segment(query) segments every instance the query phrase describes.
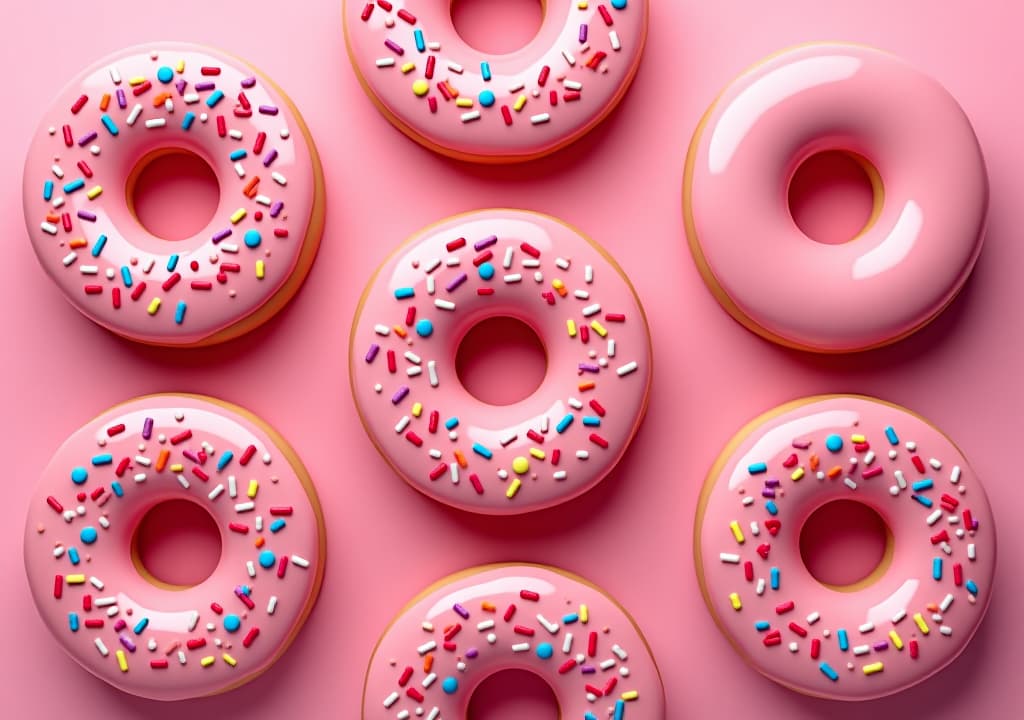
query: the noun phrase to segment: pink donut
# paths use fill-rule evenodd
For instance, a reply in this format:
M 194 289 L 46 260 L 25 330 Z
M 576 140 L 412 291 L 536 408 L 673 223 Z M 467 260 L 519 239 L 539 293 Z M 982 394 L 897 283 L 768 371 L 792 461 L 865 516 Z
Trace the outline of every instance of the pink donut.
M 996 539 L 991 509 L 982 486 L 958 448 L 934 426 L 904 408 L 866 397 L 833 395 L 807 398 L 783 405 L 753 420 L 734 437 L 710 470 L 700 498 L 695 529 L 695 557 L 704 598 L 716 622 L 741 655 L 761 674 L 800 693 L 842 700 L 864 700 L 895 693 L 925 680 L 952 662 L 970 642 L 990 603 L 996 556 Z M 812 576 L 800 557 L 801 528 L 815 509 L 839 498 L 863 503 L 878 513 L 888 527 L 888 544 L 881 564 L 865 579 L 845 587 L 823 585 Z
M 352 391 L 364 425 L 381 454 L 412 487 L 448 505 L 487 514 L 515 514 L 545 507 L 576 497 L 600 481 L 616 464 L 631 441 L 645 412 L 651 377 L 650 335 L 638 297 L 619 267 L 598 246 L 555 218 L 522 210 L 491 209 L 449 218 L 415 235 L 375 273 L 361 299 L 352 331 L 349 362 Z M 519 319 L 534 329 L 547 351 L 547 374 L 535 393 L 518 404 L 491 406 L 471 396 L 459 383 L 454 362 L 461 339 L 481 320 L 502 316 Z
M 270 318 L 296 293 L 311 266 L 319 244 L 324 212 L 323 184 L 318 156 L 300 115 L 282 91 L 244 62 L 213 49 L 178 42 L 125 49 L 92 65 L 72 81 L 45 112 L 28 152 L 23 179 L 23 205 L 29 236 L 43 269 L 77 309 L 98 324 L 133 340 L 156 345 L 206 345 L 234 338 Z M 139 223 L 132 205 L 134 183 L 143 169 L 159 155 L 184 152 L 198 155 L 212 168 L 221 189 L 217 210 L 206 227 L 185 240 L 167 241 L 151 234 Z
M 71 657 L 94 675 L 128 693 L 157 700 L 175 700 L 219 693 L 246 683 L 268 669 L 286 649 L 312 610 L 322 581 L 325 549 L 324 523 L 315 491 L 303 466 L 283 438 L 257 418 L 239 407 L 197 395 L 162 394 L 137 398 L 110 409 L 81 428 L 60 447 L 42 475 L 29 508 L 24 541 L 25 566 L 34 602 L 46 626 Z M 194 502 L 210 513 L 220 529 L 222 550 L 218 566 L 211 576 L 194 587 L 171 586 L 151 576 L 139 559 L 135 537 L 141 518 L 157 504 L 182 499 Z
M 465 718 L 474 689 L 486 678 L 504 670 L 517 669 L 531 672 L 547 681 L 559 704 L 559 718 L 578 720 L 662 720 L 666 717 L 663 687 L 659 672 L 645 638 L 625 609 L 603 591 L 582 578 L 555 568 L 529 564 L 499 564 L 472 568 L 440 580 L 411 601 L 384 632 L 370 660 L 363 695 L 362 720 L 423 717 L 427 720 Z
M 519 51 L 490 56 L 470 47 L 457 33 L 451 18 L 451 0 L 345 0 L 343 13 L 346 39 L 351 62 L 365 90 L 389 120 L 405 134 L 430 149 L 463 160 L 497 163 L 523 161 L 549 154 L 581 137 L 611 112 L 625 94 L 637 70 L 646 38 L 650 0 L 545 0 L 544 21 L 535 38 Z
M 746 71 L 723 91 L 702 119 L 689 149 L 684 180 L 684 211 L 689 244 L 705 280 L 721 304 L 746 327 L 779 344 L 820 352 L 861 350 L 894 342 L 927 324 L 952 301 L 968 277 L 981 248 L 988 201 L 988 183 L 982 154 L 970 122 L 954 98 L 937 82 L 893 56 L 874 49 L 846 44 L 813 44 L 781 52 Z M 789 184 L 804 159 L 827 150 L 845 151 L 864 165 L 875 187 L 875 208 L 866 228 L 853 240 L 839 246 L 812 242 L 795 224 L 786 201 Z

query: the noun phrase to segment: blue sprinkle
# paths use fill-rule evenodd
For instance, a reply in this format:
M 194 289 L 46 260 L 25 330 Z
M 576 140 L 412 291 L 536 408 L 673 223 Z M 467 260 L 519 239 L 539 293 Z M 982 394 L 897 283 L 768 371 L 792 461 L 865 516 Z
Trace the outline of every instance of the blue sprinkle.
M 410 287 L 403 287 L 395 289 L 394 293 L 395 299 L 404 299 L 411 298 L 415 296 L 415 292 L 414 288 Z
M 88 473 L 84 467 L 75 467 L 71 472 L 71 479 L 73 483 L 80 485 L 87 481 Z
M 611 0 L 611 4 L 614 9 L 621 10 L 627 7 L 627 0 Z
M 770 514 L 774 516 L 778 514 L 778 509 L 776 503 L 772 500 L 768 500 L 766 503 L 766 508 Z
M 932 488 L 934 484 L 932 479 L 926 479 L 915 482 L 911 485 L 913 491 L 919 491 L 928 489 Z
M 479 443 L 474 443 L 472 447 L 473 451 L 477 454 L 489 460 L 493 458 L 493 452 L 486 447 Z
M 80 557 L 78 552 L 76 548 L 72 547 L 68 549 L 68 555 L 69 559 L 72 564 L 77 566 L 80 561 Z
M 563 616 L 562 621 L 565 624 L 572 624 L 578 621 L 579 617 L 577 613 L 571 613 Z
M 101 122 L 111 135 L 116 137 L 120 133 L 115 123 L 108 115 L 105 114 L 101 116 Z
M 228 464 L 233 458 L 233 452 L 230 450 L 225 450 L 221 455 L 218 460 L 217 465 L 217 470 L 222 471 Z
M 489 63 L 486 61 L 481 61 L 481 74 L 484 81 L 490 81 L 492 77 L 491 69 Z
M 893 427 L 888 425 L 885 429 L 885 434 L 890 444 L 895 445 L 899 445 L 899 439 Z
M 458 681 L 455 677 L 449 676 L 444 679 L 442 683 L 442 688 L 445 693 L 450 695 L 455 693 L 458 688 Z
M 98 534 L 95 528 L 91 526 L 85 526 L 80 532 L 80 538 L 83 543 L 90 545 L 94 543 L 98 538 Z
M 99 466 L 108 465 L 112 463 L 112 454 L 100 454 L 93 457 L 91 461 L 94 466 Z
M 101 234 L 97 239 L 91 251 L 91 255 L 94 257 L 98 257 L 102 251 L 107 241 L 107 237 L 105 234 Z
M 233 633 L 238 631 L 241 625 L 240 618 L 234 614 L 229 614 L 224 617 L 223 624 L 225 631 Z
M 277 533 L 287 525 L 284 519 L 279 518 L 271 522 L 270 529 L 272 533 Z
M 219 101 L 224 97 L 224 93 L 220 90 L 217 90 L 209 96 L 206 101 L 206 105 L 210 108 L 214 108 Z
M 255 248 L 260 245 L 262 240 L 260 232 L 254 229 L 249 229 L 244 235 L 243 239 L 246 246 L 250 248 Z
M 965 586 L 969 593 L 973 595 L 977 595 L 979 591 L 977 584 L 972 580 L 966 580 Z
M 237 161 L 243 159 L 247 156 L 247 151 L 241 148 L 237 149 L 230 153 L 229 158 L 232 161 Z
M 121 266 L 120 273 L 125 287 L 132 287 L 133 281 L 130 270 L 129 266 Z
M 433 325 L 431 321 L 427 319 L 422 319 L 417 322 L 415 328 L 418 335 L 425 338 L 433 334 Z
M 616 702 L 613 716 L 613 720 L 624 720 L 625 705 L 625 701 L 619 698 Z M 625 0 L 619 0 L 623 2 Z
M 767 467 L 766 463 L 762 462 L 754 463 L 748 466 L 748 473 L 752 475 L 757 474 L 761 474 L 767 472 Z
M 571 425 L 574 420 L 574 416 L 572 414 L 568 414 L 560 420 L 556 426 L 556 431 L 560 434 L 564 433 Z
M 840 650 L 844 651 L 848 650 L 849 646 L 848 636 L 845 629 L 839 629 L 837 632 L 838 643 Z
M 134 634 L 139 635 L 145 630 L 149 623 L 149 619 L 144 617 L 145 618 L 140 619 L 133 628 Z
M 76 612 L 70 612 L 68 615 L 68 619 L 70 630 L 73 632 L 77 632 L 79 628 L 79 618 Z
M 584 716 L 584 720 L 598 720 L 597 716 L 592 713 L 588 711 L 589 712 L 585 712 Z
M 176 324 L 182 324 L 184 319 L 185 314 L 187 309 L 187 305 L 185 301 L 182 300 L 177 303 L 175 310 L 174 320 Z
M 932 573 L 933 579 L 937 581 L 941 581 L 943 572 L 943 562 L 941 557 L 934 557 L 933 560 L 932 569 Z
M 838 434 L 831 434 L 825 439 L 826 448 L 833 453 L 837 453 L 841 451 L 843 446 L 843 440 Z
M 494 93 L 489 90 L 484 90 L 479 93 L 478 98 L 482 107 L 490 107 L 494 105 L 496 101 Z
M 778 590 L 780 586 L 780 570 L 776 567 L 772 567 L 770 570 L 770 583 L 771 589 Z
M 276 559 L 274 553 L 269 550 L 264 550 L 259 554 L 258 559 L 260 566 L 266 569 L 273 567 Z
M 838 681 L 839 676 L 837 672 L 829 665 L 825 662 L 821 662 L 819 665 L 821 672 L 832 681 L 834 682 Z
M 69 194 L 82 188 L 85 184 L 84 178 L 78 178 L 66 184 L 63 187 L 63 191 Z
M 194 113 L 189 110 L 184 117 L 182 123 L 182 128 L 185 130 L 189 130 L 193 124 L 196 117 Z
M 928 508 L 932 507 L 933 503 L 931 499 L 921 495 L 913 494 L 911 497 L 922 505 Z
M 160 82 L 165 84 L 170 82 L 173 78 L 173 70 L 169 67 L 165 66 L 161 66 L 157 71 L 157 78 Z
M 414 32 L 414 38 L 416 47 L 419 52 L 425 52 L 426 48 L 425 40 L 421 29 L 416 29 Z
M 595 416 L 583 416 L 582 421 L 585 426 L 592 427 L 598 427 L 601 425 L 601 421 L 599 417 Z
M 490 262 L 485 262 L 480 265 L 478 269 L 478 273 L 483 280 L 490 280 L 494 277 L 495 273 L 494 267 Z
M 537 656 L 543 659 L 550 659 L 553 655 L 553 648 L 551 644 L 546 642 L 538 645 L 536 652 Z
M 757 621 L 755 624 L 755 629 L 760 632 L 767 631 L 771 626 L 768 621 Z
M 176 267 L 179 260 L 179 254 L 173 254 L 169 256 L 166 266 L 167 271 L 172 272 L 174 271 Z
M 48 179 L 44 184 L 43 195 L 44 200 L 48 201 L 51 200 L 53 193 L 54 183 Z
M 446 429 L 451 430 L 455 429 L 459 424 L 459 419 L 456 417 L 452 417 L 445 421 L 445 425 Z
M 111 483 L 112 490 L 115 496 L 119 497 L 123 497 L 124 493 L 123 488 L 119 481 L 115 481 Z

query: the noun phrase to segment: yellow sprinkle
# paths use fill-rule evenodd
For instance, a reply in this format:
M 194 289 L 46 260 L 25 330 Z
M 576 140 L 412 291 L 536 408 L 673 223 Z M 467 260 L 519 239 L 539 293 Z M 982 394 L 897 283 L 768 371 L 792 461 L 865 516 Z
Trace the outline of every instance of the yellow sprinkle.
M 404 75 L 414 70 L 416 66 L 414 62 L 407 62 L 401 66 L 401 70 Z
M 731 521 L 729 526 L 736 540 L 739 544 L 743 544 L 745 542 L 745 538 L 741 529 L 737 521 Z
M 897 650 L 902 650 L 904 646 L 903 642 L 901 638 L 894 628 L 893 630 L 890 630 L 889 635 L 893 645 Z
M 558 279 L 554 279 L 552 282 L 552 287 L 557 290 L 561 290 L 565 288 L 563 280 Z
M 143 84 L 147 79 L 143 76 L 134 76 L 128 80 L 129 85 L 134 87 L 135 86 Z
M 233 667 L 237 665 L 237 660 L 227 653 L 223 653 L 222 656 L 223 660 L 229 665 Z
M 851 436 L 851 441 L 854 443 L 862 443 L 866 442 L 866 437 L 862 434 L 855 434 Z
M 426 80 L 418 79 L 412 83 L 412 90 L 415 95 L 419 97 L 426 95 L 429 91 L 429 84 Z
M 214 664 L 215 660 L 215 656 L 204 656 L 200 661 L 201 667 L 208 667 Z
M 521 482 L 518 478 L 514 478 L 512 482 L 506 492 L 506 498 L 512 499 L 517 493 L 521 485 Z
M 96 185 L 87 191 L 87 196 L 89 200 L 93 200 L 98 197 L 102 194 L 103 190 L 102 186 Z
M 530 455 L 539 460 L 544 460 L 546 456 L 545 452 L 537 448 L 530 448 Z
M 577 329 L 574 320 L 568 318 L 567 323 L 568 336 L 572 337 L 576 337 L 577 333 Z
M 257 480 L 253 479 L 249 482 L 247 493 L 247 496 L 251 499 L 255 498 L 258 492 L 259 484 Z
M 923 635 L 929 635 L 930 630 L 921 613 L 916 613 L 912 616 L 915 622 Z
M 589 620 L 589 610 L 587 604 L 581 604 L 578 613 L 581 624 L 587 624 Z
M 154 298 L 149 304 L 147 311 L 151 316 L 156 314 L 160 307 L 161 303 L 161 298 Z
M 175 66 L 175 70 L 179 73 L 183 73 L 185 68 L 185 61 L 183 60 L 179 60 Z
M 83 584 L 86 578 L 84 574 L 73 574 L 71 575 L 65 575 L 65 581 L 69 584 Z
M 526 104 L 527 99 L 526 95 L 522 94 L 516 99 L 513 108 L 516 112 L 520 112 Z
M 412 413 L 413 417 L 419 418 L 421 416 L 423 408 L 422 403 L 416 401 L 412 408 Z
M 528 459 L 522 456 L 516 456 L 512 462 L 512 470 L 518 474 L 523 474 L 529 471 L 529 464 Z
M 598 321 L 595 320 L 591 322 L 591 327 L 599 336 L 603 338 L 607 336 L 608 332 Z
M 258 279 L 263 279 L 265 276 L 265 262 L 262 260 L 257 260 L 255 266 L 255 274 Z
M 638 699 L 639 695 L 638 690 L 632 690 L 621 693 L 621 699 L 625 701 L 632 701 Z
M 122 672 L 128 672 L 128 665 L 126 656 L 123 650 L 118 649 L 115 654 L 117 659 L 118 665 Z
M 169 466 L 169 470 L 173 473 L 181 473 L 184 469 L 184 465 L 180 463 L 176 463 Z
M 577 4 L 577 8 L 580 10 L 584 10 L 588 9 L 588 0 L 580 0 Z
M 457 107 L 464 108 L 471 108 L 475 105 L 472 99 L 467 97 L 461 97 L 457 98 L 455 103 Z
M 794 481 L 798 481 L 804 477 L 805 472 L 802 467 L 798 467 L 791 475 L 791 479 Z
M 742 603 L 740 598 L 737 593 L 734 592 L 729 595 L 730 602 L 734 610 L 738 611 L 742 609 Z
M 882 662 L 876 662 L 864 666 L 862 668 L 865 675 L 871 675 L 877 673 L 882 672 L 884 667 Z
M 230 216 L 230 220 L 232 224 L 236 224 L 246 217 L 247 213 L 246 208 L 239 208 Z

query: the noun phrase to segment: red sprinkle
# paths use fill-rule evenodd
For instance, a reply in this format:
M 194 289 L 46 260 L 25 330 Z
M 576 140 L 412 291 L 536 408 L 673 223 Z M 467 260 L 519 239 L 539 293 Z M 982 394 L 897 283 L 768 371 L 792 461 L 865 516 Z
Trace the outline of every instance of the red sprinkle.
M 192 638 L 186 641 L 186 647 L 190 650 L 198 649 L 204 647 L 207 643 L 205 638 L 199 637 L 201 638 Z
M 248 525 L 241 523 L 235 522 L 231 522 L 228 527 L 231 531 L 242 534 L 246 534 L 250 531 Z
M 534 591 L 526 590 L 520 590 L 520 597 L 525 600 L 534 601 L 534 602 L 539 601 L 540 597 L 539 593 Z
M 398 683 L 400 687 L 404 687 L 406 685 L 413 674 L 414 670 L 412 666 L 406 666 L 401 675 L 399 679 Z
M 447 470 L 447 464 L 441 461 L 429 474 L 430 480 L 435 481 L 439 479 Z
M 820 655 L 821 642 L 819 638 L 813 638 L 811 644 L 810 655 L 812 659 L 817 659 Z
M 284 578 L 287 568 L 288 562 L 286 557 L 281 557 L 279 561 L 278 566 L 276 573 L 278 578 Z
M 516 605 L 513 603 L 508 606 L 503 616 L 504 622 L 509 622 L 514 615 L 516 611 Z
M 466 240 L 464 237 L 460 237 L 451 241 L 446 244 L 446 249 L 450 252 L 460 249 L 466 245 Z
M 532 628 L 516 624 L 513 629 L 515 634 L 517 634 L 531 637 L 535 635 L 535 630 Z
M 608 449 L 609 445 L 608 441 L 596 433 L 590 433 L 589 439 L 595 444 L 599 446 L 604 449 Z
M 577 664 L 575 658 L 570 658 L 563 663 L 558 669 L 559 674 L 565 674 L 572 670 Z
M 470 482 L 477 494 L 481 495 L 484 493 L 484 489 L 478 477 L 475 473 L 471 473 L 469 477 Z
M 775 610 L 777 614 L 783 614 L 792 611 L 795 607 L 794 601 L 787 601 L 776 606 Z
M 910 640 L 909 645 L 909 654 L 912 659 L 917 659 L 919 655 L 918 642 L 915 640 Z
M 293 513 L 293 506 L 271 506 L 268 513 L 272 516 L 291 516 Z
M 539 74 L 537 82 L 539 86 L 543 87 L 548 79 L 550 72 L 550 67 L 546 65 L 542 67 L 542 68 Z
M 913 455 L 911 459 L 914 466 L 920 473 L 925 474 L 926 470 L 925 466 L 921 458 L 917 455 Z
M 84 94 L 77 99 L 71 107 L 71 113 L 76 114 L 84 107 L 88 100 L 88 96 Z
M 54 580 L 53 594 L 55 598 L 60 599 L 63 593 L 63 575 L 56 574 Z
M 201 69 L 201 74 L 205 76 L 215 76 L 220 75 L 221 71 L 220 67 L 207 66 L 203 66 Z
M 534 258 L 539 258 L 541 254 L 539 250 L 528 243 L 524 242 L 520 245 L 521 250 L 528 255 Z
M 595 657 L 597 652 L 597 644 L 598 636 L 596 632 L 590 631 L 588 638 L 588 646 L 587 653 L 589 657 Z
M 191 438 L 192 437 L 192 433 L 190 429 L 187 429 L 182 432 L 170 438 L 171 445 L 177 445 Z
M 790 622 L 788 626 L 790 630 L 796 634 L 801 637 L 806 637 L 808 633 L 807 630 L 802 627 L 795 622 Z
M 154 659 L 150 661 L 151 668 L 156 669 L 166 669 L 169 665 L 168 660 L 164 658 L 165 659 Z
M 254 445 L 249 445 L 242 454 L 239 460 L 240 465 L 244 466 L 247 465 L 255 453 L 256 449 Z
M 253 626 L 248 632 L 242 641 L 243 647 L 247 648 L 251 646 L 253 642 L 260 632 L 258 626 Z
M 48 496 L 46 500 L 47 504 L 57 513 L 62 514 L 64 510 L 62 505 L 56 498 L 52 496 Z

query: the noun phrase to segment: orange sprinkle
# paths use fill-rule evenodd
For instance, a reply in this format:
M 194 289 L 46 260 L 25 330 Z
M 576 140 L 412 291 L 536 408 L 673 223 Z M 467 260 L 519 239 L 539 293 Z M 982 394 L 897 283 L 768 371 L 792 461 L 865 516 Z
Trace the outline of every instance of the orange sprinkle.
M 82 238 L 75 238 L 69 242 L 69 246 L 71 249 L 75 249 L 83 247 L 87 245 L 86 239 Z
M 455 458 L 460 468 L 465 469 L 469 466 L 464 455 L 459 449 L 455 449 L 454 454 Z
M 839 466 L 834 466 L 827 472 L 827 476 L 831 479 L 835 478 L 842 474 L 842 468 Z
M 260 536 L 258 538 L 257 536 L 255 543 L 255 547 L 259 548 L 263 546 L 265 544 L 265 540 L 264 537 Z
M 172 97 L 169 93 L 165 92 L 161 93 L 154 97 L 153 102 L 153 106 L 156 107 L 163 105 L 166 100 Z
M 101 98 L 99 105 L 100 111 L 107 111 L 111 98 L 110 93 L 104 93 Z
M 424 662 L 424 672 L 429 673 L 432 667 L 434 658 L 433 653 L 426 655 Z
M 459 98 L 459 92 L 456 88 L 451 85 L 451 83 L 446 80 L 444 83 L 447 87 L 450 93 L 453 98 Z
M 166 465 L 170 455 L 170 451 L 166 449 L 162 449 L 159 454 L 155 466 L 156 472 L 162 472 Z
M 489 601 L 482 601 L 481 606 L 482 610 L 489 612 L 496 612 L 496 606 Z
M 592 381 L 581 383 L 578 386 L 578 391 L 583 392 L 588 390 L 595 389 L 596 383 Z
M 251 198 L 255 197 L 256 193 L 256 189 L 260 181 L 259 176 L 255 176 L 243 187 L 243 193 L 246 197 Z
M 398 336 L 402 338 L 407 337 L 407 333 L 405 329 L 398 325 L 394 325 L 393 329 Z
M 60 221 L 60 216 L 52 213 L 46 215 L 46 220 L 51 223 L 56 223 Z
M 818 456 L 816 454 L 812 454 L 809 459 L 809 464 L 812 471 L 817 471 L 819 467 L 820 463 Z

